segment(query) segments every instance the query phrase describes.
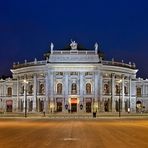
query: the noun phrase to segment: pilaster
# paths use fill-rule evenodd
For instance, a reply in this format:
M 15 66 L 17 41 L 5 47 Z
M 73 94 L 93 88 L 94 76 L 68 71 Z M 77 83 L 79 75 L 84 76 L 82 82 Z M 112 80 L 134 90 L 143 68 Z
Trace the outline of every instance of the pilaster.
M 99 84 L 100 89 L 99 93 L 100 103 L 100 111 L 104 111 L 104 102 L 102 97 L 103 89 L 103 74 L 104 73 L 100 72 L 100 86 Z
M 122 96 L 122 100 L 121 98 L 122 102 L 122 110 L 124 113 L 125 109 L 125 104 L 124 91 L 124 75 L 122 75 L 122 86 L 120 87 L 122 87 L 121 91 L 122 89 L 122 95 L 121 93 Z
M 54 94 L 54 74 L 52 70 L 50 73 L 49 79 L 50 77 L 50 85 L 49 83 L 50 89 L 50 96 L 49 94 L 50 102 L 50 112 L 53 113 L 54 112 L 54 108 L 55 104 L 53 96 Z
M 20 89 L 19 84 L 19 77 L 17 77 L 17 99 L 16 103 L 17 101 L 16 106 L 16 110 L 17 112 L 20 107 L 19 94 L 19 87 Z
M 49 77 L 48 73 L 45 73 L 45 95 L 46 97 L 44 101 L 44 110 L 47 114 L 48 110 L 48 101 L 49 91 L 49 87 L 48 83 L 49 85 L 48 79 L 49 81 Z
M 80 100 L 82 103 L 83 99 L 83 94 L 84 90 L 85 86 L 84 88 L 84 82 L 83 78 L 84 76 L 83 72 L 80 72 L 80 90 L 79 88 L 80 94 Z
M 112 108 L 112 112 L 113 112 L 117 111 L 115 109 L 115 74 L 113 72 L 111 76 L 112 77 L 111 80 L 112 84 L 111 85 L 111 96 Z
M 95 96 L 94 100 L 95 98 L 95 109 L 98 113 L 98 108 L 99 110 L 98 105 L 98 96 L 99 88 L 98 90 L 99 82 L 99 77 L 98 79 L 99 75 L 98 72 L 95 72 L 94 78 L 95 80 L 94 81 L 94 85 L 95 91 L 94 89 Z
M 33 79 L 34 82 L 32 83 L 34 83 L 33 88 L 33 92 L 34 96 L 33 99 L 33 111 L 36 112 L 37 110 L 37 76 L 38 75 L 34 74 Z
M 129 106 L 127 107 L 131 108 L 131 76 L 129 76 Z

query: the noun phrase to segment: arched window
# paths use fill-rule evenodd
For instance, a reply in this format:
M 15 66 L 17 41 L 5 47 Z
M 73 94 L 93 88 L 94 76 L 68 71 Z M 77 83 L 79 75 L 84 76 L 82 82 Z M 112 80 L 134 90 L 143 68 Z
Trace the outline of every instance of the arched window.
M 24 93 L 24 87 L 23 84 L 20 88 L 20 92 L 22 96 Z
M 44 84 L 40 84 L 39 91 L 40 94 L 44 94 Z
M 28 91 L 29 92 L 27 93 L 31 95 L 33 92 L 33 85 L 29 85 Z
M 128 94 L 128 90 L 127 86 L 124 86 L 124 92 L 126 96 Z
M 77 87 L 76 83 L 72 83 L 71 88 L 71 92 L 72 94 L 76 94 L 77 92 Z
M 116 85 L 116 95 L 119 95 L 120 91 L 120 86 L 118 85 Z
M 137 87 L 137 97 L 141 97 L 142 96 L 141 91 L 141 87 Z
M 57 85 L 57 94 L 62 94 L 62 85 L 63 84 L 59 83 Z
M 92 84 L 88 83 L 86 85 L 86 94 L 91 94 L 91 85 Z
M 109 84 L 104 84 L 104 94 L 109 94 Z
M 12 96 L 12 89 L 13 88 L 9 87 L 8 86 L 7 91 L 8 96 Z

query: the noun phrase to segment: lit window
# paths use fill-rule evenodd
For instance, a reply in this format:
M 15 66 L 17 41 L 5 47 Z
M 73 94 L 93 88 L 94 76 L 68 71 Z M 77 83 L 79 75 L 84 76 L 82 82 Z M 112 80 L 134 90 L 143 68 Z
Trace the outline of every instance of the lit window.
M 77 92 L 77 87 L 76 83 L 72 83 L 71 89 L 71 93 L 74 94 L 78 93 Z
M 44 94 L 44 84 L 40 84 L 39 91 L 40 94 Z
M 62 94 L 62 85 L 63 84 L 59 83 L 57 85 L 57 94 Z
M 33 92 L 33 85 L 29 85 L 28 92 L 28 94 L 32 94 Z
M 12 89 L 13 88 L 9 87 L 8 86 L 7 91 L 8 96 L 12 96 Z
M 141 97 L 142 96 L 141 93 L 141 87 L 137 87 L 137 97 Z
M 86 85 L 86 94 L 91 94 L 91 85 L 92 84 L 88 83 Z
M 104 84 L 104 94 L 109 94 L 109 85 L 108 84 Z

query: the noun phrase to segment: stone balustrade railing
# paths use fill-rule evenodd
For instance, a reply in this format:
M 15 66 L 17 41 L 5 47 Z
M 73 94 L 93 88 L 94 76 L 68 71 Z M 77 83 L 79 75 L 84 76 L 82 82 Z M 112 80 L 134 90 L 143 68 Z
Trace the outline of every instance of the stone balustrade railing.
M 22 64 L 18 63 L 14 63 L 13 65 L 13 69 L 15 69 L 25 67 L 33 66 L 44 65 L 48 63 L 48 61 L 47 60 L 41 61 L 37 61 L 36 59 L 32 62 L 27 62 L 25 59 L 25 63 L 20 63 Z M 136 69 L 136 65 L 133 63 L 132 65 L 130 61 L 129 64 L 124 63 L 122 62 L 108 61 L 101 60 L 101 63 L 104 65 L 116 66 L 128 68 Z

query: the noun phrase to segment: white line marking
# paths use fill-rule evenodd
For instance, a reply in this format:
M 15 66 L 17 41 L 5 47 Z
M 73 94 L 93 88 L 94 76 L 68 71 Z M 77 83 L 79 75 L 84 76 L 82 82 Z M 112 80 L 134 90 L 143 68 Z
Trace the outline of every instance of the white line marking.
M 64 138 L 64 141 L 77 141 L 79 139 L 77 138 Z

